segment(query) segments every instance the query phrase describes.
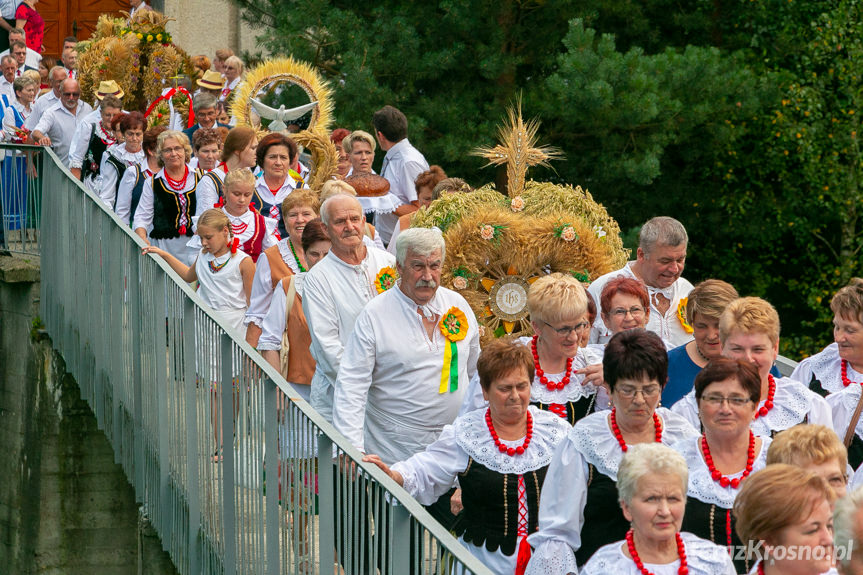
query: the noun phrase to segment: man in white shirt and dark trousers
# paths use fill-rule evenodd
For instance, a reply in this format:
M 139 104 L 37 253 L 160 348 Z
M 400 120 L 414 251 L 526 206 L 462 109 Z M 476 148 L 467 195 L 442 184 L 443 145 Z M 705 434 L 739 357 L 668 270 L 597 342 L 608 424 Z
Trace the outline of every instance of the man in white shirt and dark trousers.
M 15 29 L 16 23 L 15 13 L 17 8 L 17 4 L 16 0 L 0 0 L 0 50 L 8 50 L 11 40 L 8 35 Z M 6 54 L 0 54 L 1 57 Z
M 91 105 L 80 101 L 80 88 L 77 80 L 66 78 L 61 85 L 60 102 L 45 111 L 38 123 L 33 129 L 31 136 L 37 145 L 50 146 L 65 165 L 69 167 L 69 148 L 78 123 L 82 118 L 92 111 Z
M 400 110 L 388 105 L 373 114 L 373 123 L 376 137 L 382 150 L 386 152 L 380 174 L 390 182 L 390 191 L 403 203 L 390 213 L 377 215 L 374 223 L 385 244 L 389 243 L 396 224 L 401 216 L 417 210 L 418 206 L 412 203 L 418 200 L 414 182 L 419 174 L 429 169 L 429 164 L 421 153 L 411 145 L 407 138 L 408 120 Z

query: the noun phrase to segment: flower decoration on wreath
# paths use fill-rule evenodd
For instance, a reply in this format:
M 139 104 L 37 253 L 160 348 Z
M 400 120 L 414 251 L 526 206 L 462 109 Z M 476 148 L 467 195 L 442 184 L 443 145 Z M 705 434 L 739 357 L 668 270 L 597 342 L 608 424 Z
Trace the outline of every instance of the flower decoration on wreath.
M 509 110 L 508 122 L 499 129 L 499 144 L 495 147 L 478 149 L 476 154 L 488 160 L 489 164 L 506 166 L 508 187 L 503 195 L 491 183 L 469 193 L 445 194 L 417 213 L 411 227 L 438 227 L 443 233 L 448 249 L 440 284 L 457 290 L 468 301 L 480 325 L 483 340 L 506 335 L 526 336 L 532 334 L 526 297 L 532 283 L 545 274 L 556 272 L 573 275 L 583 282 L 622 267 L 628 259 L 628 251 L 623 248 L 619 226 L 588 192 L 579 187 L 527 180 L 526 174 L 529 167 L 546 164 L 560 155 L 552 148 L 537 146 L 538 122 L 523 120 L 519 103 Z

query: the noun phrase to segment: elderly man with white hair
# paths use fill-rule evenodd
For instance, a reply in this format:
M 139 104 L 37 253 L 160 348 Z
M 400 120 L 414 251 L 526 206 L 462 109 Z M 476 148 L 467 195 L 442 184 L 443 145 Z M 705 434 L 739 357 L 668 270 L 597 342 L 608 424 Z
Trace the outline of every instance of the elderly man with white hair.
M 400 277 L 397 286 L 367 304 L 358 317 L 344 355 L 336 384 L 334 404 L 334 424 L 360 451 L 378 454 L 385 463 L 390 464 L 407 459 L 435 441 L 445 425 L 452 423 L 458 413 L 467 384 L 475 373 L 479 347 L 478 323 L 466 300 L 456 292 L 440 286 L 440 278 L 445 252 L 444 238 L 437 229 L 413 228 L 401 233 L 397 244 L 397 264 Z
M 344 348 L 353 330 L 355 321 L 365 305 L 377 295 L 393 285 L 395 278 L 395 259 L 390 253 L 364 244 L 365 219 L 362 207 L 356 198 L 345 195 L 337 195 L 327 199 L 321 207 L 321 219 L 333 246 L 324 258 L 305 274 L 303 289 L 303 307 L 311 337 L 311 353 L 316 362 L 316 370 L 311 383 L 311 405 L 329 421 L 333 421 L 333 389 L 342 359 Z
M 693 288 L 692 284 L 681 276 L 685 264 L 688 236 L 684 226 L 674 218 L 662 216 L 649 219 L 640 230 L 636 260 L 628 262 L 622 269 L 605 274 L 592 282 L 588 290 L 595 302 L 597 309 L 601 308 L 600 301 L 603 289 L 608 281 L 619 276 L 634 278 L 645 284 L 650 298 L 649 318 L 646 329 L 659 335 L 668 346 L 675 347 L 686 344 L 693 339 L 691 326 L 684 325 L 685 312 L 678 314 L 681 303 Z M 612 333 L 598 313 L 590 337 L 590 343 L 607 343 Z M 610 315 L 625 318 L 627 314 L 642 315 L 647 311 L 638 306 L 610 310 Z

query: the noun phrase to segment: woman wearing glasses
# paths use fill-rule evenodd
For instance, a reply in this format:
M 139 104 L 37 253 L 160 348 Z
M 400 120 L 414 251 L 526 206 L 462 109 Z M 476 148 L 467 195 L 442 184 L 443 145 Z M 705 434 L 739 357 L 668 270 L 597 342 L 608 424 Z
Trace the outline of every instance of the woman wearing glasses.
M 683 455 L 689 469 L 689 481 L 686 510 L 681 529 L 722 546 L 738 546 L 742 543 L 735 533 L 732 509 L 741 484 L 752 473 L 764 467 L 771 439 L 754 434 L 749 425 L 757 414 L 761 392 L 760 374 L 753 363 L 724 358 L 710 361 L 696 377 L 694 393 L 698 408 L 698 416 L 703 427 L 703 436 L 687 438 L 673 447 Z M 751 567 L 744 558 L 734 562 L 738 573 L 747 573 Z
M 658 408 L 662 386 L 667 379 L 667 358 L 663 342 L 656 334 L 640 329 L 624 331 L 613 336 L 606 346 L 603 365 L 606 381 L 611 390 L 612 409 L 588 415 L 576 424 L 558 448 L 547 474 L 539 509 L 539 532 L 528 537 L 534 551 L 527 573 L 555 575 L 578 572 L 578 565 L 584 565 L 594 552 L 603 546 L 623 539 L 630 526 L 619 505 L 616 485 L 619 464 L 628 447 L 635 444 L 656 442 L 671 445 L 697 436 L 697 431 L 684 420 L 664 408 Z
M 761 298 L 747 297 L 738 299 L 730 303 L 720 317 L 719 334 L 723 356 L 748 362 L 754 365 L 760 376 L 760 393 L 761 403 L 755 406 L 756 413 L 750 423 L 755 435 L 770 436 L 800 423 L 814 423 L 834 428 L 830 406 L 823 398 L 797 381 L 784 377 L 777 377 L 771 372 L 778 354 L 780 326 L 778 313 L 771 304 Z M 694 426 L 698 425 L 698 408 L 696 395 L 692 391 L 672 406 L 672 410 L 689 420 Z M 836 432 L 843 435 L 844 429 Z
M 540 278 L 531 285 L 527 298 L 527 305 L 535 336 L 520 338 L 518 341 L 529 348 L 534 359 L 535 376 L 532 382 L 530 399 L 531 404 L 543 410 L 551 411 L 572 425 L 596 408 L 597 387 L 587 381 L 578 371 L 589 365 L 601 362 L 601 357 L 580 346 L 581 336 L 590 330 L 587 307 L 588 295 L 580 282 L 571 276 L 558 273 L 553 273 Z M 474 377 L 470 383 L 460 414 L 484 407 L 486 403 L 482 396 L 478 378 Z
M 630 329 L 645 328 L 649 320 L 650 308 L 650 302 L 648 292 L 644 284 L 636 279 L 620 276 L 609 281 L 602 290 L 600 299 L 601 315 L 604 323 L 613 334 Z

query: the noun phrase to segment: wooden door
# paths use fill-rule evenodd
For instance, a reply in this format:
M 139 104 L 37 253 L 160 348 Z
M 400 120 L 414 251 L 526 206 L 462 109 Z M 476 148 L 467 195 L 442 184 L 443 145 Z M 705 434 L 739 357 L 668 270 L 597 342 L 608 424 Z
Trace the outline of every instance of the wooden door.
M 62 48 L 63 39 L 68 36 L 76 36 L 80 41 L 90 38 L 100 14 L 109 13 L 119 17 L 121 9 L 127 11 L 131 8 L 128 0 L 41 0 L 36 6 L 45 21 L 45 54 L 58 57 Z

